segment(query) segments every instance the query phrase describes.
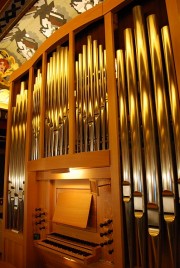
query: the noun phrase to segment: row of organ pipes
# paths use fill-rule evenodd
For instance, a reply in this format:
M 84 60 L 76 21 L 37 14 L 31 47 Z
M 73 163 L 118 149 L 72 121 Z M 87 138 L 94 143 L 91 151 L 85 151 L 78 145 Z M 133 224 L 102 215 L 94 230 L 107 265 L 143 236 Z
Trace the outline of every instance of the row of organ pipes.
M 102 150 L 108 148 L 108 100 L 106 76 L 106 50 L 104 50 L 102 45 L 98 45 L 97 39 L 92 41 L 91 36 L 87 36 L 87 46 L 83 44 L 82 53 L 79 53 L 75 68 L 76 70 L 76 138 L 77 152 L 90 151 Z
M 125 223 L 125 233 L 127 234 L 128 264 L 132 268 L 138 264 L 143 267 L 162 267 L 163 261 L 161 251 L 168 251 L 171 267 L 177 267 L 178 252 L 177 248 L 179 213 L 179 194 L 178 190 L 180 175 L 180 141 L 179 137 L 180 125 L 179 116 L 180 112 L 178 91 L 169 31 L 168 26 L 164 26 L 160 32 L 155 13 L 149 15 L 144 23 L 141 6 L 136 6 L 131 10 L 135 29 L 129 28 L 124 29 L 124 49 L 117 49 L 115 63 L 117 87 L 117 95 L 119 111 L 119 138 L 121 169 Z M 75 93 L 76 111 L 76 153 L 108 149 L 109 145 L 108 138 L 108 96 L 106 66 L 106 49 L 89 35 L 86 44 L 82 46 L 82 52 L 78 54 L 78 58 L 75 63 L 76 83 Z M 49 59 L 47 66 L 47 81 L 45 89 L 45 139 L 44 144 L 45 157 L 68 154 L 69 121 L 69 93 L 68 79 L 69 75 L 68 58 L 68 47 L 58 46 Z M 26 116 L 27 102 L 27 90 L 22 89 L 16 98 L 16 105 L 12 109 L 12 125 L 11 130 L 12 134 L 9 173 L 8 228 L 15 229 L 22 231 L 22 209 L 19 204 L 23 201 L 24 175 L 24 161 Z M 31 160 L 39 159 L 40 113 L 40 102 L 42 86 L 42 71 L 38 68 L 33 91 L 32 132 Z M 162 244 L 162 238 L 165 229 L 167 236 L 166 243 Z M 134 241 L 136 241 L 136 250 L 134 250 Z M 147 29 L 148 37 L 144 34 Z
M 57 51 L 53 52 L 52 56 L 49 61 L 47 67 L 47 75 L 46 98 L 46 108 L 45 115 L 46 113 L 45 128 L 45 156 L 53 156 L 60 155 L 68 153 L 68 136 L 69 114 L 68 85 L 68 76 L 69 72 L 68 63 L 68 47 L 57 47 Z
M 24 204 L 24 194 L 25 172 L 24 157 L 25 153 L 26 135 L 27 108 L 27 90 L 25 87 L 25 83 L 21 81 L 20 93 L 16 95 L 15 105 L 12 109 L 11 137 L 10 158 L 9 164 L 8 197 L 8 212 L 7 227 L 14 230 L 19 231 L 23 231 Z
M 171 267 L 178 267 L 178 235 L 179 195 L 178 191 L 179 167 L 179 156 L 180 152 L 179 141 L 179 129 L 180 125 L 179 116 L 179 98 L 168 26 L 164 26 L 159 33 L 156 14 L 149 15 L 146 20 L 146 25 L 143 21 L 142 11 L 140 6 L 135 6 L 132 11 L 134 26 L 134 30 L 129 28 L 124 30 L 124 44 L 125 50 L 116 50 L 117 83 L 119 106 L 119 123 L 120 143 L 124 208 L 129 260 L 129 266 L 134 268 L 139 257 L 139 264 L 143 267 L 166 267 L 168 261 L 162 254 L 163 250 L 169 252 L 170 259 L 168 263 Z M 138 250 L 138 254 L 134 249 L 134 239 L 136 239 L 136 243 Z M 163 72 L 163 58 L 164 56 L 166 70 Z M 145 27 L 148 33 L 148 38 L 145 37 Z M 167 239 L 161 240 L 166 232 Z M 161 51 L 161 42 L 163 45 L 163 51 Z M 164 84 L 167 78 L 167 88 Z M 147 255 L 150 251 L 149 260 Z M 152 84 L 151 81 L 151 72 L 152 74 Z

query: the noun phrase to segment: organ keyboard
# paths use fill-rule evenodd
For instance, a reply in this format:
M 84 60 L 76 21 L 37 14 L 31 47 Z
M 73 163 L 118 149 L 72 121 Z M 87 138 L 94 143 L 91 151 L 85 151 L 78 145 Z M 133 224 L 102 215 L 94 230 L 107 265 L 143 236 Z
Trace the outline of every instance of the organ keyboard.
M 57 233 L 52 233 L 48 235 L 47 235 L 46 239 L 40 240 L 36 242 L 36 247 L 37 247 L 42 250 L 48 250 L 54 253 L 59 257 L 71 260 L 79 263 L 86 264 L 90 264 L 90 263 L 98 261 L 101 255 L 101 248 L 99 244 L 75 238 Z

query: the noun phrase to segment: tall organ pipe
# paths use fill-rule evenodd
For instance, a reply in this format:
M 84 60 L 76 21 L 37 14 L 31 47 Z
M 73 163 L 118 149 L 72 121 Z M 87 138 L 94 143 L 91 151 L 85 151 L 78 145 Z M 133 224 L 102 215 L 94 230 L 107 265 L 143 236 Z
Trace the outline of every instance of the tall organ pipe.
M 130 267 L 133 267 L 135 263 L 134 250 L 134 239 L 135 241 L 134 228 L 131 227 L 134 226 L 133 207 L 133 200 L 132 196 L 133 192 L 133 183 L 131 174 L 129 146 L 129 141 L 128 118 L 128 113 L 126 97 L 125 75 L 124 66 L 124 56 L 122 50 L 117 50 L 116 54 L 117 72 L 117 84 L 119 104 L 119 113 L 120 135 L 120 140 L 122 160 L 122 166 L 123 188 L 123 199 L 125 207 L 125 211 L 127 236 L 128 245 L 129 259 Z
M 169 245 L 169 249 L 171 254 L 171 262 L 173 267 L 176 267 L 176 239 L 173 237 L 177 237 L 175 228 L 176 224 L 175 218 L 176 212 L 176 199 L 175 180 L 173 167 L 172 156 L 172 151 L 170 139 L 170 131 L 168 118 L 167 105 L 167 101 L 165 91 L 164 75 L 163 70 L 161 53 L 160 40 L 156 19 L 156 15 L 150 15 L 147 19 L 148 32 L 149 38 L 150 51 L 152 68 L 154 88 L 155 94 L 155 99 L 157 119 L 158 131 L 159 144 L 160 156 L 161 167 L 162 187 L 163 213 L 166 222 L 168 238 Z
M 158 172 L 157 151 L 155 139 L 155 130 L 153 110 L 152 103 L 152 99 L 150 79 L 149 73 L 148 60 L 146 40 L 141 8 L 140 6 L 133 7 L 133 17 L 135 32 L 134 30 L 135 36 L 136 56 L 138 76 L 140 97 L 140 101 L 142 120 L 142 127 L 144 146 L 145 173 L 146 183 L 147 212 L 148 232 L 152 238 L 152 242 L 156 248 L 154 258 L 157 266 L 160 262 L 160 254 L 158 253 L 160 248 L 160 236 L 159 238 L 161 208 L 160 197 L 160 187 L 159 183 L 160 181 Z
M 141 261 L 145 266 L 146 257 L 144 245 L 145 245 L 146 233 L 145 222 L 145 198 L 144 193 L 145 187 L 143 177 L 142 149 L 140 128 L 140 121 L 138 100 L 138 96 L 136 76 L 136 69 L 134 53 L 134 48 L 132 32 L 130 28 L 124 30 L 125 47 L 126 55 L 125 59 L 126 65 L 128 95 L 130 124 L 131 142 L 132 172 L 133 182 L 133 191 L 134 209 L 134 213 L 136 220 L 137 226 L 138 240 L 138 244 L 141 257 Z M 127 182 L 130 183 L 130 181 Z
M 170 213 L 174 214 L 174 196 L 175 192 L 174 185 L 174 177 L 172 160 L 172 156 L 170 138 L 169 124 L 168 119 L 167 106 L 167 102 L 165 92 L 164 78 L 163 71 L 161 52 L 159 36 L 156 21 L 155 15 L 150 15 L 147 19 L 148 31 L 149 37 L 150 51 L 152 68 L 153 76 L 154 89 L 155 93 L 155 101 L 157 118 L 158 128 L 159 145 L 160 153 L 161 168 L 162 180 L 162 189 L 164 193 L 167 191 L 172 194 L 172 198 L 168 198 L 168 203 L 166 197 L 163 198 L 163 207 L 164 213 Z
M 180 107 L 178 89 L 176 77 L 175 68 L 174 64 L 173 57 L 171 42 L 170 37 L 169 28 L 168 26 L 164 26 L 161 30 L 162 37 L 163 43 L 163 48 L 165 61 L 167 77 L 168 81 L 168 87 L 170 100 L 170 104 L 172 120 L 174 138 L 175 148 L 176 157 L 177 173 L 179 185 L 180 185 L 180 117 Z M 179 187 L 179 197 L 178 197 L 180 200 L 180 186 Z
M 137 65 L 139 82 L 140 98 L 141 109 L 142 117 L 142 123 L 144 146 L 145 168 L 146 175 L 147 195 L 147 202 L 148 224 L 149 227 L 153 226 L 159 229 L 159 221 L 160 203 L 159 194 L 160 194 L 158 173 L 158 169 L 156 153 L 156 148 L 154 128 L 154 122 L 152 106 L 152 101 L 150 80 L 149 73 L 148 62 L 147 49 L 144 28 L 142 16 L 141 7 L 136 5 L 133 10 L 133 15 L 135 30 L 136 52 Z M 153 210 L 150 208 L 153 203 Z M 149 232 L 151 233 L 151 228 L 149 228 Z

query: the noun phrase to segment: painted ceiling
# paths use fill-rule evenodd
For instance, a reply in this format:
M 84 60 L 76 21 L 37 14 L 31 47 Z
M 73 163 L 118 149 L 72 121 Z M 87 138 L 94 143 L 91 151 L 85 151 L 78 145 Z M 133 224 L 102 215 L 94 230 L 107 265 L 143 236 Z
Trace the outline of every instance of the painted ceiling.
M 20 67 L 23 63 L 31 58 L 40 45 L 58 29 L 70 20 L 80 14 L 93 7 L 103 1 L 101 0 L 43 0 L 38 0 L 28 11 L 6 35 L 0 42 L 0 103 L 7 102 L 7 97 L 9 85 L 9 78 L 13 71 Z M 14 1 L 14 3 L 18 1 Z

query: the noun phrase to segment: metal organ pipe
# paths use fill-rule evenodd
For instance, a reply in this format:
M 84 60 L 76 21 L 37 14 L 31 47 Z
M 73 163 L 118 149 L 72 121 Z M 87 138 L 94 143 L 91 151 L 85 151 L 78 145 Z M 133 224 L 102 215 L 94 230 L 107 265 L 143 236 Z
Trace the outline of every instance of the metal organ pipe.
M 128 28 L 124 30 L 125 54 L 126 70 L 127 84 L 128 98 L 129 112 L 130 130 L 131 146 L 132 172 L 132 178 L 133 184 L 131 187 L 133 190 L 133 199 L 134 205 L 133 203 L 134 210 L 133 214 L 134 214 L 136 220 L 137 230 L 136 228 L 138 239 L 137 245 L 140 252 L 141 263 L 145 266 L 146 258 L 146 254 L 143 246 L 145 242 L 146 236 L 144 232 L 147 230 L 143 227 L 145 223 L 145 183 L 143 171 L 142 145 L 141 136 L 140 108 L 138 102 L 138 86 L 136 78 L 136 62 L 134 45 L 133 38 L 132 29 Z
M 138 73 L 139 84 L 140 98 L 141 109 L 143 134 L 144 146 L 145 168 L 146 177 L 147 197 L 147 204 L 148 222 L 149 226 L 153 226 L 159 229 L 159 222 L 160 204 L 159 191 L 160 193 L 159 184 L 158 169 L 157 158 L 156 154 L 157 154 L 155 138 L 155 128 L 152 104 L 152 97 L 150 80 L 148 63 L 147 48 L 146 42 L 143 22 L 141 10 L 141 6 L 136 6 L 133 10 L 133 15 L 135 31 L 136 51 L 136 57 Z M 156 209 L 152 213 L 151 204 L 155 205 Z
M 180 185 L 179 187 L 180 179 L 180 128 L 180 116 L 179 118 L 180 112 L 180 107 L 178 89 L 175 70 L 171 43 L 169 29 L 168 25 L 161 28 L 161 31 L 163 43 L 163 49 L 165 61 L 168 84 L 168 88 L 170 101 L 170 104 L 171 112 L 173 129 L 175 148 L 176 159 L 177 171 L 178 184 L 179 190 L 179 194 L 178 198 L 180 198 Z
M 150 49 L 152 70 L 153 74 L 153 80 L 155 96 L 156 111 L 157 117 L 158 128 L 159 144 L 160 156 L 161 166 L 162 186 L 162 190 L 171 192 L 174 196 L 174 177 L 172 161 L 172 157 L 170 141 L 170 137 L 168 117 L 167 108 L 167 102 L 165 92 L 164 78 L 161 53 L 159 36 L 156 21 L 155 15 L 150 15 L 147 19 L 149 38 Z M 164 213 L 169 212 L 174 214 L 174 200 L 173 202 L 174 197 L 172 197 L 172 202 L 170 207 L 166 205 L 166 198 L 164 198 L 163 207 Z
M 108 147 L 108 99 L 106 83 L 106 53 L 102 46 L 98 44 L 97 40 L 92 40 L 92 38 L 89 34 L 87 37 L 87 45 L 83 45 L 82 49 L 82 53 L 78 53 L 78 59 L 75 64 L 76 74 L 76 144 L 77 152 L 88 151 L 95 151 L 109 148 Z
M 156 16 L 153 14 L 144 19 L 141 5 L 132 8 L 132 13 L 134 28 L 134 36 L 132 29 L 128 28 L 124 29 L 124 37 L 125 59 L 126 72 L 123 75 L 123 50 L 117 50 L 116 56 L 117 78 L 117 86 L 119 105 L 120 135 L 120 147 L 122 167 L 122 182 L 128 245 L 128 251 L 131 252 L 132 241 L 130 237 L 129 226 L 130 221 L 133 222 L 131 215 L 133 213 L 135 217 L 135 228 L 137 233 L 136 244 L 140 252 L 141 259 L 139 265 L 146 267 L 148 264 L 150 267 L 163 265 L 164 261 L 161 254 L 169 249 L 170 255 L 169 264 L 177 268 L 177 248 L 178 226 L 178 203 L 179 197 L 178 193 L 180 150 L 179 134 L 180 122 L 179 115 L 180 111 L 177 84 L 172 52 L 169 30 L 167 26 L 163 27 L 161 31 L 162 39 L 158 31 Z M 164 51 L 166 73 L 164 73 L 162 54 Z M 133 264 L 133 255 L 129 254 L 130 268 Z M 162 244 L 163 232 L 166 236 L 167 243 Z M 175 150 L 176 164 L 173 160 L 172 150 Z M 171 113 L 171 119 L 168 114 L 168 100 Z M 145 257 L 147 254 L 152 254 L 146 263 Z M 126 83 L 127 85 L 127 96 L 128 108 L 126 105 Z M 168 84 L 169 95 L 165 93 Z M 133 201 L 132 205 L 128 207 L 127 203 Z M 167 73 L 167 86 L 164 77 Z M 163 52 L 161 48 L 161 40 L 163 44 Z M 130 128 L 128 131 L 128 116 Z M 127 141 L 130 132 L 130 142 Z M 174 138 L 172 143 L 171 138 L 172 133 Z M 163 222 L 167 223 L 165 228 Z M 132 172 L 131 169 L 131 160 L 132 162 Z M 146 28 L 148 34 L 146 37 Z M 147 236 L 147 230 L 150 236 Z
M 131 170 L 131 166 L 129 149 L 129 139 L 128 116 L 128 112 L 126 91 L 124 63 L 124 59 L 123 50 L 117 50 L 116 53 L 117 80 L 117 85 L 119 105 L 119 115 L 120 137 L 120 142 L 122 158 L 122 168 L 123 190 L 123 199 L 125 207 L 126 226 L 127 240 L 129 256 L 130 267 L 133 267 L 135 258 L 134 257 L 134 249 L 133 242 L 135 238 L 134 235 L 133 205 L 133 184 Z
M 69 110 L 68 89 L 69 91 L 68 82 L 68 74 L 69 70 L 68 65 L 68 47 L 63 47 L 57 46 L 57 49 L 52 54 L 47 65 L 47 83 L 45 91 L 46 91 L 46 110 L 45 115 L 46 113 L 45 124 L 45 157 L 51 156 L 55 156 L 69 153 L 68 152 L 68 148 L 69 122 L 68 116 L 69 118 Z
M 177 198 L 176 191 L 177 184 L 175 182 L 174 169 L 172 159 L 172 151 L 170 137 L 170 128 L 167 107 L 167 96 L 165 93 L 165 86 L 163 69 L 162 62 L 162 57 L 160 43 L 160 36 L 157 25 L 156 17 L 153 13 L 153 15 L 148 16 L 147 21 L 149 40 L 151 60 L 155 97 L 156 111 L 157 117 L 158 133 L 159 143 L 160 157 L 161 169 L 162 189 L 163 215 L 167 225 L 167 229 L 169 242 L 169 248 L 171 253 L 172 265 L 175 266 L 176 260 L 175 261 L 176 255 L 176 239 L 172 239 L 176 237 L 176 232 L 174 228 L 176 211 L 176 202 Z
M 132 8 L 132 15 L 134 27 L 134 31 L 128 27 L 124 31 L 124 50 L 116 50 L 117 92 L 119 104 L 120 136 L 120 146 L 122 169 L 122 183 L 125 212 L 127 238 L 128 242 L 129 262 L 131 268 L 133 265 L 132 242 L 133 232 L 130 232 L 130 222 L 132 230 L 133 219 L 131 214 L 134 214 L 135 220 L 135 229 L 137 233 L 136 241 L 136 245 L 140 253 L 140 262 L 136 264 L 145 267 L 148 265 L 150 267 L 164 265 L 164 261 L 161 254 L 169 249 L 170 255 L 169 264 L 177 268 L 177 241 L 175 237 L 178 237 L 178 217 L 175 216 L 179 213 L 177 200 L 179 200 L 178 190 L 179 176 L 180 170 L 179 166 L 180 156 L 180 143 L 179 139 L 180 125 L 179 115 L 180 111 L 178 91 L 169 31 L 167 25 L 161 29 L 162 39 L 159 33 L 156 18 L 154 14 L 148 16 L 145 21 L 141 6 L 136 6 Z M 169 101 L 166 92 L 166 85 L 164 81 L 166 73 L 169 94 Z M 164 53 L 166 72 L 164 72 L 162 53 Z M 162 244 L 163 233 L 167 236 L 166 243 Z M 173 160 L 172 151 L 174 147 L 176 163 Z M 171 119 L 168 115 L 168 100 L 171 113 Z M 171 126 L 174 139 L 171 143 Z M 123 61 L 123 51 L 125 55 L 125 65 Z M 163 44 L 163 52 L 161 48 L 161 40 Z M 147 261 L 145 260 L 149 253 L 149 257 Z M 146 37 L 146 28 L 148 34 Z M 124 73 L 124 64 L 126 68 Z M 164 220 L 166 224 L 164 228 Z
M 27 105 L 27 91 L 25 88 L 25 82 L 21 82 L 20 93 L 16 97 L 16 102 L 14 107 L 12 107 L 12 111 L 11 140 L 10 152 L 9 173 L 8 198 L 8 211 L 7 228 L 22 232 L 23 230 L 23 222 L 24 214 L 23 216 L 24 204 L 24 194 L 25 172 L 25 165 L 24 160 L 25 154 L 26 132 Z
M 36 79 L 35 77 L 35 81 L 33 93 L 33 103 L 32 122 L 32 135 L 31 154 L 31 160 L 35 160 L 39 158 L 39 154 L 40 146 L 39 142 L 40 130 L 40 102 L 41 92 L 42 76 L 40 70 L 41 69 L 38 69 Z

